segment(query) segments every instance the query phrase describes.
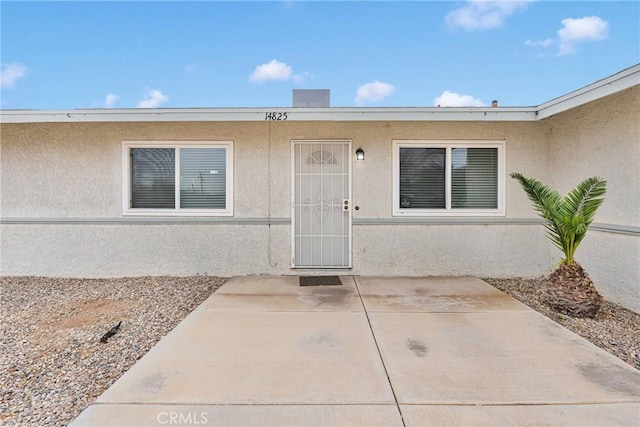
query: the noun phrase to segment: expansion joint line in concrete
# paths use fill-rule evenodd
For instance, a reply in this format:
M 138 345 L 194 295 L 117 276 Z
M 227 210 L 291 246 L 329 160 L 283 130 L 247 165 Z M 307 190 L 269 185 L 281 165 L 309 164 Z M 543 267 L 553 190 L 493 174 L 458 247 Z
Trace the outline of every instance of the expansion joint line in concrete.
M 356 276 L 352 276 L 354 281 L 357 292 L 363 308 L 364 313 L 366 317 L 374 342 L 377 351 L 390 387 L 403 426 L 406 427 L 406 423 L 405 423 L 401 408 L 399 404 L 398 400 L 385 363 L 375 334 L 372 327 L 370 318 L 365 305 L 359 288 L 358 283 Z

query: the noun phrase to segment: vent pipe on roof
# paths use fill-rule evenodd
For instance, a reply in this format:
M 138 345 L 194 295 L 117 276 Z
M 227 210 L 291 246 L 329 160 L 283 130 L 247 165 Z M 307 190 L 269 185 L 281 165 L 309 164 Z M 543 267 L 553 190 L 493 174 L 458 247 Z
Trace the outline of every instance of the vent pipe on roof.
M 322 108 L 326 108 L 330 107 L 330 89 L 293 89 L 293 99 L 292 101 L 293 107 Z

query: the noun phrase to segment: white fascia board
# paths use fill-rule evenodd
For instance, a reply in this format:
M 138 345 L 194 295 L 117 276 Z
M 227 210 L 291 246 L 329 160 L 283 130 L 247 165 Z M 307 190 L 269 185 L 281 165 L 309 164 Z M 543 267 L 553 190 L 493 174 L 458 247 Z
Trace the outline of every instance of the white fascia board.
M 55 123 L 96 122 L 246 122 L 264 121 L 268 122 L 287 121 L 452 121 L 495 122 L 515 121 L 522 122 L 540 120 L 640 84 L 640 64 L 638 64 L 570 93 L 534 107 L 398 107 L 364 108 L 345 107 L 315 108 L 282 107 L 274 108 L 232 108 L 118 109 L 41 110 L 0 110 L 0 123 L 24 123 L 51 122 Z M 273 114 L 277 115 L 276 119 L 269 119 Z
M 276 108 L 234 108 L 172 109 L 98 109 L 76 110 L 0 110 L 0 123 L 54 122 L 58 123 L 91 122 L 214 122 L 260 121 L 268 122 L 289 121 L 532 121 L 536 120 L 536 112 L 534 107 L 495 108 L 487 107 L 414 107 L 400 108 L 396 107 L 378 108 L 309 108 L 280 107 Z M 269 119 L 271 114 L 276 114 L 277 119 Z
M 538 120 L 540 120 L 587 103 L 607 96 L 640 84 L 640 63 L 608 77 L 565 95 L 554 99 L 542 104 L 537 107 Z

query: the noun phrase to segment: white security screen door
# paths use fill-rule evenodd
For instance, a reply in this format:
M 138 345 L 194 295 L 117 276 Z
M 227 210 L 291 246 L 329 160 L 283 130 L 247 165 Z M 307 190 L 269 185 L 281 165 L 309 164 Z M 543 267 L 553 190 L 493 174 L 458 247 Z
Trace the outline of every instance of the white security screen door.
M 295 268 L 351 268 L 351 158 L 350 141 L 294 141 L 292 145 L 293 166 L 292 205 L 292 263 Z

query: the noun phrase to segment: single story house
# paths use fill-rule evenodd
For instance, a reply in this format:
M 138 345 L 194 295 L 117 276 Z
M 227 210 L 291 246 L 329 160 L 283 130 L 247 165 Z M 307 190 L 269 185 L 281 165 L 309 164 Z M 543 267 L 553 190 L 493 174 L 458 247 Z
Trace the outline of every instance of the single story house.
M 535 277 L 549 273 L 562 255 L 545 236 L 545 230 L 520 185 L 508 176 L 512 171 L 538 178 L 566 193 L 588 175 L 605 177 L 609 192 L 576 256 L 607 298 L 640 312 L 640 64 L 536 107 L 410 108 L 334 108 L 330 107 L 163 109 L 91 109 L 60 111 L 10 110 L 1 111 L 1 275 L 96 277 L 153 275 L 346 274 L 371 275 L 474 275 L 482 277 Z

